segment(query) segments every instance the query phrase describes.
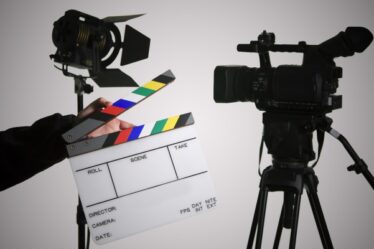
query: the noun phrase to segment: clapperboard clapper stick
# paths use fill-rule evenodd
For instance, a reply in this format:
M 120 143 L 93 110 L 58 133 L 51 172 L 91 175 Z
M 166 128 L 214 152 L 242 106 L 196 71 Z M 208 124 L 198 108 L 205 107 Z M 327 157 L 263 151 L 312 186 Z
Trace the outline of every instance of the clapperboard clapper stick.
M 161 89 L 168 84 L 174 81 L 175 77 L 172 72 L 169 70 L 155 78 L 151 81 L 137 88 L 128 95 L 126 99 L 120 99 L 115 102 L 110 106 L 107 107 L 102 110 L 95 112 L 77 125 L 62 135 L 64 139 L 68 144 L 74 142 L 88 134 L 94 130 L 102 126 L 106 123 L 112 120 L 124 112 L 142 101 Z

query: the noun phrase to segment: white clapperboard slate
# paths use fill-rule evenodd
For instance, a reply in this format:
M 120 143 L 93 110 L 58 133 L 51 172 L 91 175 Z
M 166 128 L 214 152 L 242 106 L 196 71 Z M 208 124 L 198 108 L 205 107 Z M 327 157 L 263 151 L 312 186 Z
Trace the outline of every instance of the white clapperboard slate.
M 69 144 L 67 148 L 71 166 L 92 238 L 98 244 L 104 244 L 149 229 L 201 213 L 215 207 L 217 201 L 211 179 L 208 170 L 194 127 L 194 122 L 192 114 L 188 113 L 159 120 L 149 124 L 137 126 L 124 130 L 95 138 L 76 141 L 98 127 L 106 123 L 159 90 L 175 79 L 170 70 L 136 89 L 125 99 L 120 99 L 111 106 L 95 113 L 64 134 L 64 138 Z

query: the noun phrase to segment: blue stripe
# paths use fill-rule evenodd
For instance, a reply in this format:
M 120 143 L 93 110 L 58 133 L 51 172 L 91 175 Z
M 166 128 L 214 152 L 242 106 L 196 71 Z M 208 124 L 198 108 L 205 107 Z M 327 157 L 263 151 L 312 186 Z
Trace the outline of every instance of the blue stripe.
M 138 138 L 141 132 L 144 127 L 144 125 L 140 125 L 142 126 L 136 126 L 132 128 L 132 131 L 128 138 L 128 141 L 134 140 Z
M 120 99 L 116 101 L 113 105 L 114 106 L 127 109 L 135 105 L 136 103 L 123 99 Z

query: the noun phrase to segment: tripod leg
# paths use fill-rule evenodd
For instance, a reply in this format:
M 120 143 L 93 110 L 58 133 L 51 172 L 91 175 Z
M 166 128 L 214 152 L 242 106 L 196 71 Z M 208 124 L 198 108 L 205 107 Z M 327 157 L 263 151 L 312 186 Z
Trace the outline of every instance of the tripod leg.
M 306 183 L 308 187 L 307 192 L 309 200 L 313 213 L 317 226 L 319 233 L 323 246 L 324 249 L 333 249 L 333 245 L 331 239 L 327 226 L 322 210 L 322 209 L 317 193 L 317 180 L 316 176 L 309 176 Z
M 289 247 L 290 249 L 294 249 L 296 245 L 296 240 L 298 224 L 299 212 L 300 209 L 301 195 L 300 193 L 296 193 L 295 196 L 293 211 L 293 217 L 291 230 L 290 245 Z
M 261 187 L 260 192 L 259 214 L 258 221 L 258 228 L 256 240 L 256 249 L 261 249 L 261 247 L 263 232 L 265 217 L 266 210 L 267 198 L 268 191 L 267 187 Z
M 256 206 L 252 222 L 249 238 L 247 246 L 247 249 L 251 249 L 253 245 L 254 238 L 256 233 L 256 229 L 258 224 L 258 219 L 259 205 L 261 201 L 261 191 L 260 189 L 258 196 L 256 204 Z
M 285 211 L 285 204 L 283 204 L 281 212 L 277 229 L 276 234 L 276 236 L 274 242 L 273 249 L 278 249 L 281 236 L 283 228 L 284 219 Z
M 318 229 L 321 239 L 324 248 L 327 249 L 332 249 L 333 245 L 329 233 L 326 222 L 324 218 L 321 206 L 318 197 L 315 193 L 308 193 L 309 200 L 312 208 L 313 213 Z

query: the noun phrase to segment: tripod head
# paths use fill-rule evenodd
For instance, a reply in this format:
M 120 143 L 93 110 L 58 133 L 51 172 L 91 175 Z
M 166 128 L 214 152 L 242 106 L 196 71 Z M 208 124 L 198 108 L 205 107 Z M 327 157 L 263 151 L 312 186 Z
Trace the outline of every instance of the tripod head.
M 308 163 L 309 162 L 315 159 L 315 153 L 313 150 L 312 138 L 314 129 L 310 129 L 309 127 L 313 127 L 315 122 L 315 117 L 310 115 L 291 115 L 267 112 L 263 114 L 264 131 L 263 136 L 264 141 L 268 150 L 268 153 L 272 155 L 274 167 L 287 168 L 302 168 L 307 167 Z
M 264 128 L 263 139 L 268 149 L 268 153 L 272 155 L 273 163 L 273 168 L 292 169 L 298 169 L 307 168 L 309 162 L 315 159 L 316 155 L 313 149 L 312 139 L 314 130 L 317 132 L 318 148 L 318 158 L 311 167 L 313 167 L 317 164 L 323 145 L 325 131 L 342 143 L 342 144 L 355 163 L 347 167 L 348 171 L 353 171 L 357 174 L 362 174 L 374 190 L 374 178 L 369 169 L 365 161 L 358 155 L 345 137 L 337 131 L 331 127 L 333 120 L 325 115 L 318 116 L 308 115 L 292 115 L 268 112 L 263 113 L 263 120 Z

